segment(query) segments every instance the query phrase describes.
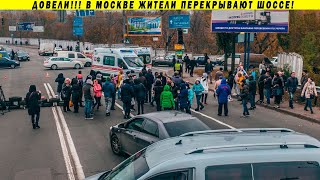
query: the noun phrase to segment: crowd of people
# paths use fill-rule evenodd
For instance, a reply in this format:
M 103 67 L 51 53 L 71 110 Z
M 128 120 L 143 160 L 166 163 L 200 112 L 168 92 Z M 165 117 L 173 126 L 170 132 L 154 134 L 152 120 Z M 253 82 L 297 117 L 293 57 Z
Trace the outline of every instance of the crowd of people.
M 156 72 L 153 74 L 151 69 L 147 70 L 145 66 L 138 76 L 130 70 L 124 73 L 121 69 L 118 74 L 104 78 L 101 72 L 92 71 L 84 79 L 80 70 L 74 79 L 65 78 L 61 72 L 56 79 L 58 98 L 63 100 L 63 111 L 67 112 L 71 111 L 70 107 L 74 108 L 74 113 L 79 113 L 79 107 L 84 107 L 85 119 L 93 119 L 93 113 L 95 109 L 99 110 L 102 105 L 101 100 L 104 95 L 106 116 L 110 116 L 112 110 L 115 110 L 115 102 L 117 98 L 123 102 L 124 119 L 130 118 L 130 112 L 135 110 L 135 106 L 137 106 L 137 115 L 144 113 L 144 104 L 149 103 L 156 106 L 155 111 L 176 110 L 180 110 L 190 114 L 194 96 L 196 100 L 196 106 L 195 111 L 203 110 L 207 102 L 212 73 L 210 69 L 204 73 L 201 78 L 197 78 L 191 87 L 190 83 L 183 80 L 181 76 L 182 65 L 180 71 L 175 71 L 173 76 L 169 77 L 160 72 Z M 286 77 L 283 71 L 274 72 L 262 62 L 259 67 L 258 74 L 253 68 L 246 72 L 241 64 L 236 69 L 233 73 L 230 71 L 226 79 L 222 68 L 215 72 L 213 90 L 218 102 L 218 116 L 222 116 L 222 111 L 224 108 L 224 115 L 228 117 L 228 103 L 231 99 L 231 93 L 233 88 L 235 93 L 233 95 L 237 96 L 242 105 L 243 111 L 242 116 L 246 117 L 250 115 L 249 110 L 254 110 L 257 103 L 271 105 L 271 98 L 274 98 L 275 108 L 280 108 L 280 105 L 283 100 L 283 96 L 287 91 L 289 98 L 289 107 L 293 109 L 293 100 L 298 87 L 298 81 L 295 72 L 291 72 L 290 77 Z M 317 92 L 315 84 L 312 78 L 308 77 L 308 72 L 304 69 L 301 80 L 301 101 L 305 101 L 305 112 L 309 108 L 311 113 L 314 113 L 312 107 L 312 100 L 317 98 Z M 29 90 L 26 99 L 29 115 L 31 115 L 33 128 L 40 128 L 38 124 L 40 113 L 40 107 L 37 103 L 41 96 L 41 92 L 36 91 L 36 87 L 32 85 Z M 259 97 L 258 101 L 255 100 L 257 89 Z M 250 103 L 250 108 L 246 105 Z

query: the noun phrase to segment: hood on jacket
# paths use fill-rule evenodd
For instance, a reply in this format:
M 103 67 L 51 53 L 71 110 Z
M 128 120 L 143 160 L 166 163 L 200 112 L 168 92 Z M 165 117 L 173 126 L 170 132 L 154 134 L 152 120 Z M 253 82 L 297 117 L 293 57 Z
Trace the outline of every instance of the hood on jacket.
M 164 87 L 164 91 L 170 91 L 170 86 L 169 85 L 165 85 Z
M 162 83 L 160 80 L 156 80 L 155 85 L 157 86 L 161 86 L 161 82 Z
M 207 73 L 203 73 L 203 76 L 201 77 L 206 78 L 208 77 L 208 74 Z
M 98 84 L 98 80 L 97 79 L 93 81 L 95 83 L 93 84 Z
M 29 90 L 29 92 L 35 92 L 36 90 L 36 86 L 34 85 L 30 85 Z
M 63 73 L 59 73 L 61 74 L 58 74 L 58 78 L 64 78 L 64 77 Z
M 78 83 L 77 79 L 75 78 L 73 78 L 71 82 L 71 85 L 74 85 Z
M 141 82 L 137 79 L 134 79 L 134 84 L 136 84 L 136 85 L 140 83 Z
M 226 79 L 224 77 L 221 81 L 221 84 L 227 84 Z
M 185 83 L 181 83 L 180 86 L 181 90 L 187 89 L 186 88 L 186 84 Z

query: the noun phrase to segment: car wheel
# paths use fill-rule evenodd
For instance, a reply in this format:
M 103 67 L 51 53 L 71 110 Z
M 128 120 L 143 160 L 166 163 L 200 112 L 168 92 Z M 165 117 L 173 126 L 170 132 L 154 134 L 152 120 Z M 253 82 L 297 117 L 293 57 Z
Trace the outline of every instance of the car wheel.
M 13 63 L 10 67 L 13 69 L 16 67 Z
M 51 66 L 51 69 L 54 70 L 58 69 L 57 64 L 56 66 L 55 64 Z
M 85 65 L 85 67 L 91 67 L 91 63 L 90 62 L 86 62 Z
M 80 69 L 81 68 L 80 64 L 76 64 L 74 68 L 76 69 Z
M 111 147 L 114 154 L 119 155 L 121 154 L 121 145 L 119 140 L 117 136 L 116 135 L 112 135 L 111 140 Z

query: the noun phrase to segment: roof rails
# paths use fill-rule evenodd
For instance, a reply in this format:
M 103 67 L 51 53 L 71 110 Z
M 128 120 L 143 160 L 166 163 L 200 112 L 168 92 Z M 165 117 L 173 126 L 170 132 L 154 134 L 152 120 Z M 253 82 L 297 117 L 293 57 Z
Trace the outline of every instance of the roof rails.
M 213 134 L 224 133 L 254 133 L 261 132 L 259 133 L 276 132 L 296 132 L 290 129 L 284 128 L 245 128 L 243 129 L 229 129 L 215 130 L 199 131 L 191 132 L 180 135 L 180 137 L 192 136 L 199 135 Z
M 293 143 L 265 143 L 247 144 L 239 144 L 233 145 L 215 146 L 204 147 L 202 148 L 197 148 L 186 153 L 185 154 L 187 155 L 199 153 L 202 153 L 207 150 L 219 150 L 237 148 L 241 148 L 260 147 L 266 147 L 275 146 L 279 146 L 280 149 L 286 149 L 290 148 L 287 146 L 302 146 L 305 148 L 320 148 L 318 145 L 315 145 L 302 142 L 297 142 Z

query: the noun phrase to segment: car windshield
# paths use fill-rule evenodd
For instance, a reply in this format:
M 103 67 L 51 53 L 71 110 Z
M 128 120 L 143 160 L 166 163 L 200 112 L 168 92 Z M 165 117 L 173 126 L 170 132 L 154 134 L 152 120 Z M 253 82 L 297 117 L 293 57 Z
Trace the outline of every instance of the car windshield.
M 146 161 L 145 154 L 146 148 L 145 148 L 129 158 L 114 168 L 106 178 L 103 179 L 106 180 L 135 180 L 139 178 L 149 171 L 149 167 Z
M 140 58 L 136 57 L 124 57 L 125 62 L 126 62 L 129 67 L 143 67 L 144 65 Z
M 0 52 L 0 57 L 9 57 L 8 53 L 3 51 L 4 52 Z
M 164 123 L 164 125 L 170 137 L 180 136 L 181 135 L 185 133 L 196 131 L 200 131 L 209 130 L 209 128 L 203 123 L 198 119 L 188 119 L 190 120 L 176 121 L 172 122 Z
M 17 52 L 18 56 L 27 56 L 29 55 L 25 52 Z

